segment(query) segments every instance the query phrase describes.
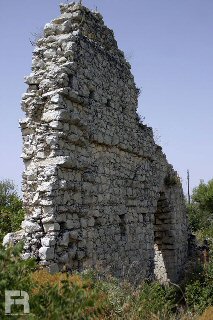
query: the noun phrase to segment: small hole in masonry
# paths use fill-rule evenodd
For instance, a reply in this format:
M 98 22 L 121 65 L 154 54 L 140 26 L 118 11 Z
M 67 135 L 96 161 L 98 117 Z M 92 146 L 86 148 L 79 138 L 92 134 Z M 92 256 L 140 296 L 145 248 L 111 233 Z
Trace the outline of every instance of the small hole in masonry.
M 107 99 L 107 104 L 106 102 L 107 107 L 111 107 L 111 103 L 110 99 Z
M 89 97 L 90 99 L 94 99 L 95 92 L 93 91 L 95 90 L 90 90 Z
M 122 215 L 119 215 L 120 220 L 119 225 L 120 229 L 120 233 L 122 237 L 125 236 L 126 236 L 126 227 L 125 214 L 120 214 Z

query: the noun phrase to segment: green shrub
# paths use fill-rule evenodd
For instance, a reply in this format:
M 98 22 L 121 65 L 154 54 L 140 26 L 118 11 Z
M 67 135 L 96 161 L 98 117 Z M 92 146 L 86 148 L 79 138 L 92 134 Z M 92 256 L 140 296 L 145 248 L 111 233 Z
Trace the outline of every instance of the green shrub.
M 207 228 L 211 228 L 211 226 L 213 230 L 213 179 L 206 184 L 202 181 L 200 183 L 198 187 L 193 189 L 191 200 L 191 204 L 188 205 L 188 209 L 189 219 L 192 229 L 192 231 L 196 232 L 197 231 L 204 230 Z
M 148 320 L 155 319 L 168 320 L 176 314 L 176 302 L 179 298 L 176 288 L 168 285 L 164 286 L 156 282 L 144 282 L 137 288 L 132 287 L 129 283 L 123 282 L 109 277 L 103 281 L 96 282 L 96 286 L 106 294 L 108 309 L 111 310 L 106 319 L 129 319 L 140 320 L 138 319 Z
M 210 260 L 208 264 L 206 264 L 203 268 L 203 270 L 199 275 L 196 280 L 192 281 L 191 280 L 189 284 L 187 284 L 185 289 L 186 293 L 186 301 L 188 306 L 190 310 L 201 313 L 202 312 L 208 307 L 213 305 L 213 256 L 210 256 Z
M 99 286 L 96 286 L 96 282 L 88 275 L 77 275 L 79 274 L 68 275 L 64 273 L 60 273 L 53 275 L 44 270 L 40 270 L 31 275 L 35 285 L 35 287 L 31 297 L 31 302 L 32 306 L 30 319 L 40 319 L 56 319 L 97 319 L 97 317 L 107 311 L 107 298 L 103 291 L 101 291 Z
M 192 232 L 196 232 L 196 231 L 200 230 L 206 226 L 206 222 L 203 213 L 200 209 L 198 205 L 199 204 L 197 204 L 192 203 L 187 205 L 189 221 L 191 228 Z
M 4 305 L 5 297 L 5 290 L 23 290 L 29 292 L 33 289 L 33 283 L 31 280 L 31 273 L 35 268 L 35 261 L 28 259 L 30 260 L 25 261 L 20 258 L 21 253 L 23 246 L 20 244 L 6 249 L 1 247 L 0 248 L 0 319 L 4 319 L 5 315 Z
M 78 274 L 67 275 L 66 273 L 60 273 L 52 275 L 44 270 L 36 270 L 36 263 L 32 260 L 23 261 L 20 256 L 22 249 L 21 245 L 6 249 L 1 247 L 0 254 L 0 318 L 5 319 L 9 317 L 4 315 L 4 290 L 23 290 L 29 293 L 30 301 L 30 314 L 26 316 L 29 320 L 38 319 L 48 320 L 67 319 L 86 320 L 92 319 L 113 320 L 117 319 L 148 320 L 157 319 L 161 320 L 180 319 L 180 315 L 177 310 L 177 304 L 181 298 L 177 293 L 179 289 L 172 286 L 163 286 L 156 282 L 149 283 L 145 282 L 137 288 L 132 287 L 130 284 L 108 277 L 101 279 L 93 272 Z M 200 280 L 194 281 L 187 285 L 186 290 L 187 302 L 190 309 L 194 312 L 201 312 L 207 307 L 213 303 L 212 299 L 213 295 L 212 289 L 213 269 L 211 263 L 205 270 L 205 277 Z M 14 319 L 23 319 L 25 316 L 19 315 Z M 13 307 L 16 312 L 23 310 Z
M 16 231 L 20 228 L 21 223 L 24 218 L 24 213 L 22 200 L 21 199 L 18 195 L 15 186 L 13 182 L 9 180 L 2 180 L 4 181 L 0 181 L 0 243 L 1 243 L 5 234 Z
M 202 283 L 198 280 L 186 286 L 186 298 L 188 306 L 192 311 L 200 313 L 202 312 L 208 307 L 213 305 L 213 286 L 206 283 Z
M 52 275 L 43 270 L 35 271 L 37 266 L 35 261 L 30 259 L 25 261 L 21 259 L 21 254 L 23 247 L 20 243 L 14 247 L 0 249 L 0 319 L 5 319 L 9 317 L 5 315 L 5 290 L 21 290 L 25 291 L 29 294 L 30 312 L 26 319 L 49 319 L 53 320 L 62 319 L 94 319 L 105 310 L 106 313 L 106 296 L 93 281 L 87 276 L 74 275 L 70 276 L 60 273 L 61 274 Z M 21 305 L 19 309 L 17 306 L 11 311 L 16 313 L 20 312 L 20 316 L 15 316 L 15 319 L 22 319 L 21 312 L 24 312 Z
M 142 319 L 149 320 L 152 315 L 156 315 L 161 319 L 169 319 L 176 309 L 177 293 L 176 287 L 168 286 L 164 286 L 156 282 L 152 283 L 145 283 L 140 287 L 139 298 L 137 302 L 137 309 L 139 318 Z
M 213 179 L 211 180 L 209 180 L 208 183 L 205 184 L 202 180 L 197 188 L 194 188 L 192 196 L 192 200 L 194 203 L 198 203 L 201 210 L 207 211 L 213 214 Z

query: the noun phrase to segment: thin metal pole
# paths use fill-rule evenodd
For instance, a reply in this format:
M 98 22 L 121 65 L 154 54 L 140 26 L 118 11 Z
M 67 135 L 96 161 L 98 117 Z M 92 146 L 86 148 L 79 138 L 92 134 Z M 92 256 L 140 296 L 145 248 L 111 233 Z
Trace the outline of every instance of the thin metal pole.
M 188 203 L 190 204 L 191 201 L 190 196 L 190 177 L 189 170 L 187 170 L 187 174 L 188 188 Z

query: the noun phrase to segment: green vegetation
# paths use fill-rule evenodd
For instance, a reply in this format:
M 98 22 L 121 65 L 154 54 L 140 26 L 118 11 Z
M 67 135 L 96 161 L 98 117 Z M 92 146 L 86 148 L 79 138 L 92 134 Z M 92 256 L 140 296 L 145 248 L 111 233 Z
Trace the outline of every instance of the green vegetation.
M 195 234 L 197 238 L 201 244 L 203 240 L 207 239 L 209 247 L 209 262 L 206 263 L 200 271 L 194 278 L 194 280 L 190 281 L 186 287 L 186 295 L 187 299 L 188 307 L 195 312 L 199 312 L 202 311 L 209 306 L 213 306 L 213 179 L 205 184 L 202 180 L 198 187 L 194 188 L 192 193 L 191 202 L 188 206 L 188 212 L 190 225 L 192 230 Z
M 190 224 L 194 232 L 204 232 L 204 234 L 205 238 L 208 234 L 208 232 L 210 232 L 209 236 L 213 237 L 213 179 L 206 184 L 202 181 L 200 183 L 198 187 L 194 189 L 192 195 L 191 199 L 191 203 L 188 207 L 189 211 L 189 214 Z
M 0 319 L 9 318 L 4 313 L 4 290 L 23 290 L 29 293 L 30 301 L 30 315 L 11 316 L 12 319 L 68 319 L 85 320 L 94 319 L 105 320 L 109 319 L 140 320 L 167 320 L 212 319 L 213 293 L 213 227 L 212 223 L 213 211 L 213 184 L 212 180 L 206 184 L 202 182 L 192 193 L 192 203 L 188 206 L 191 226 L 201 240 L 208 237 L 210 248 L 210 257 L 209 262 L 203 265 L 198 262 L 196 268 L 190 270 L 190 275 L 179 286 L 171 284 L 164 286 L 156 282 L 143 282 L 136 288 L 127 282 L 115 279 L 108 275 L 103 276 L 93 271 L 85 271 L 85 273 L 68 275 L 64 272 L 53 275 L 39 268 L 35 261 L 31 260 L 23 261 L 21 258 L 22 244 L 8 248 L 0 248 Z M 1 239 L 6 233 L 19 229 L 23 216 L 22 201 L 18 196 L 13 183 L 9 181 L 2 181 L 0 185 L 0 210 L 1 214 L 0 225 L 0 233 Z M 22 306 L 13 306 L 13 312 L 22 311 Z M 201 318 L 198 316 L 206 310 L 205 315 Z
M 1 243 L 4 236 L 4 235 L 11 232 L 16 231 L 20 228 L 21 223 L 24 218 L 24 212 L 23 208 L 22 201 L 18 195 L 15 186 L 13 182 L 9 180 L 2 180 L 4 181 L 0 181 L 0 241 Z
M 145 282 L 135 289 L 128 283 L 124 281 L 122 282 L 109 276 L 104 277 L 94 272 L 90 271 L 79 274 L 68 275 L 65 273 L 60 273 L 52 275 L 44 270 L 38 268 L 34 260 L 23 261 L 20 257 L 22 247 L 19 245 L 12 248 L 5 249 L 1 248 L 0 253 L 0 318 L 5 320 L 8 316 L 4 315 L 4 291 L 16 289 L 27 291 L 30 297 L 30 313 L 26 319 L 80 319 L 98 319 L 102 320 L 113 319 L 152 320 L 157 319 L 161 320 L 196 319 L 196 314 L 201 312 L 213 303 L 212 280 L 212 263 L 211 268 L 200 276 L 203 280 L 197 280 L 185 286 L 184 293 L 181 288 L 173 285 L 163 286 L 156 282 L 149 283 Z M 21 307 L 13 306 L 13 312 L 18 312 L 22 311 Z M 23 319 L 22 315 L 15 317 L 15 319 Z M 203 286 L 204 282 L 208 282 L 208 286 Z

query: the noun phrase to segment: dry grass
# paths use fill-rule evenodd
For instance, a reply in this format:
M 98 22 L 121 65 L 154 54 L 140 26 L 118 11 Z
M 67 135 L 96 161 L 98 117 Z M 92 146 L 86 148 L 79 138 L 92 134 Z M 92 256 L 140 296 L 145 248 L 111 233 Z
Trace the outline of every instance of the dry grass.
M 33 282 L 39 286 L 50 285 L 59 285 L 57 286 L 61 287 L 63 281 L 67 281 L 71 284 L 74 284 L 81 288 L 83 287 L 83 283 L 85 286 L 85 282 L 84 284 L 81 276 L 76 274 L 70 275 L 65 274 L 67 273 L 61 273 L 51 274 L 47 271 L 44 268 L 33 273 L 32 274 L 32 278 Z M 89 285 L 89 283 L 86 284 Z
M 30 275 L 35 286 L 33 290 L 33 295 L 43 294 L 47 287 L 57 286 L 59 294 L 63 294 L 63 289 L 62 291 L 64 281 L 68 282 L 69 286 L 78 288 L 84 291 L 86 295 L 86 299 L 90 299 L 93 294 L 94 296 L 95 302 L 93 306 L 87 308 L 83 311 L 84 316 L 90 316 L 99 309 L 103 308 L 103 313 L 97 315 L 96 320 L 141 320 L 141 314 L 138 309 L 143 308 L 143 302 L 141 301 L 139 306 L 137 302 L 139 298 L 140 293 L 137 289 L 129 288 L 129 285 L 117 286 L 109 278 L 106 282 L 104 286 L 98 287 L 94 287 L 94 280 L 90 277 L 82 277 L 82 275 L 76 274 L 68 275 L 65 273 L 49 274 L 46 270 L 42 269 L 35 272 Z M 150 311 L 149 316 L 145 314 L 145 319 L 154 320 L 213 320 L 213 307 L 209 307 L 204 313 L 201 317 L 200 317 L 185 310 L 180 311 L 177 319 L 177 315 L 170 315 L 165 312 L 155 314 Z M 118 305 L 122 310 L 122 312 L 118 312 Z M 150 309 L 144 308 L 148 311 Z M 147 303 L 148 300 L 144 302 Z
M 213 320 L 213 307 L 208 307 L 210 308 L 206 309 L 202 316 L 197 320 Z

